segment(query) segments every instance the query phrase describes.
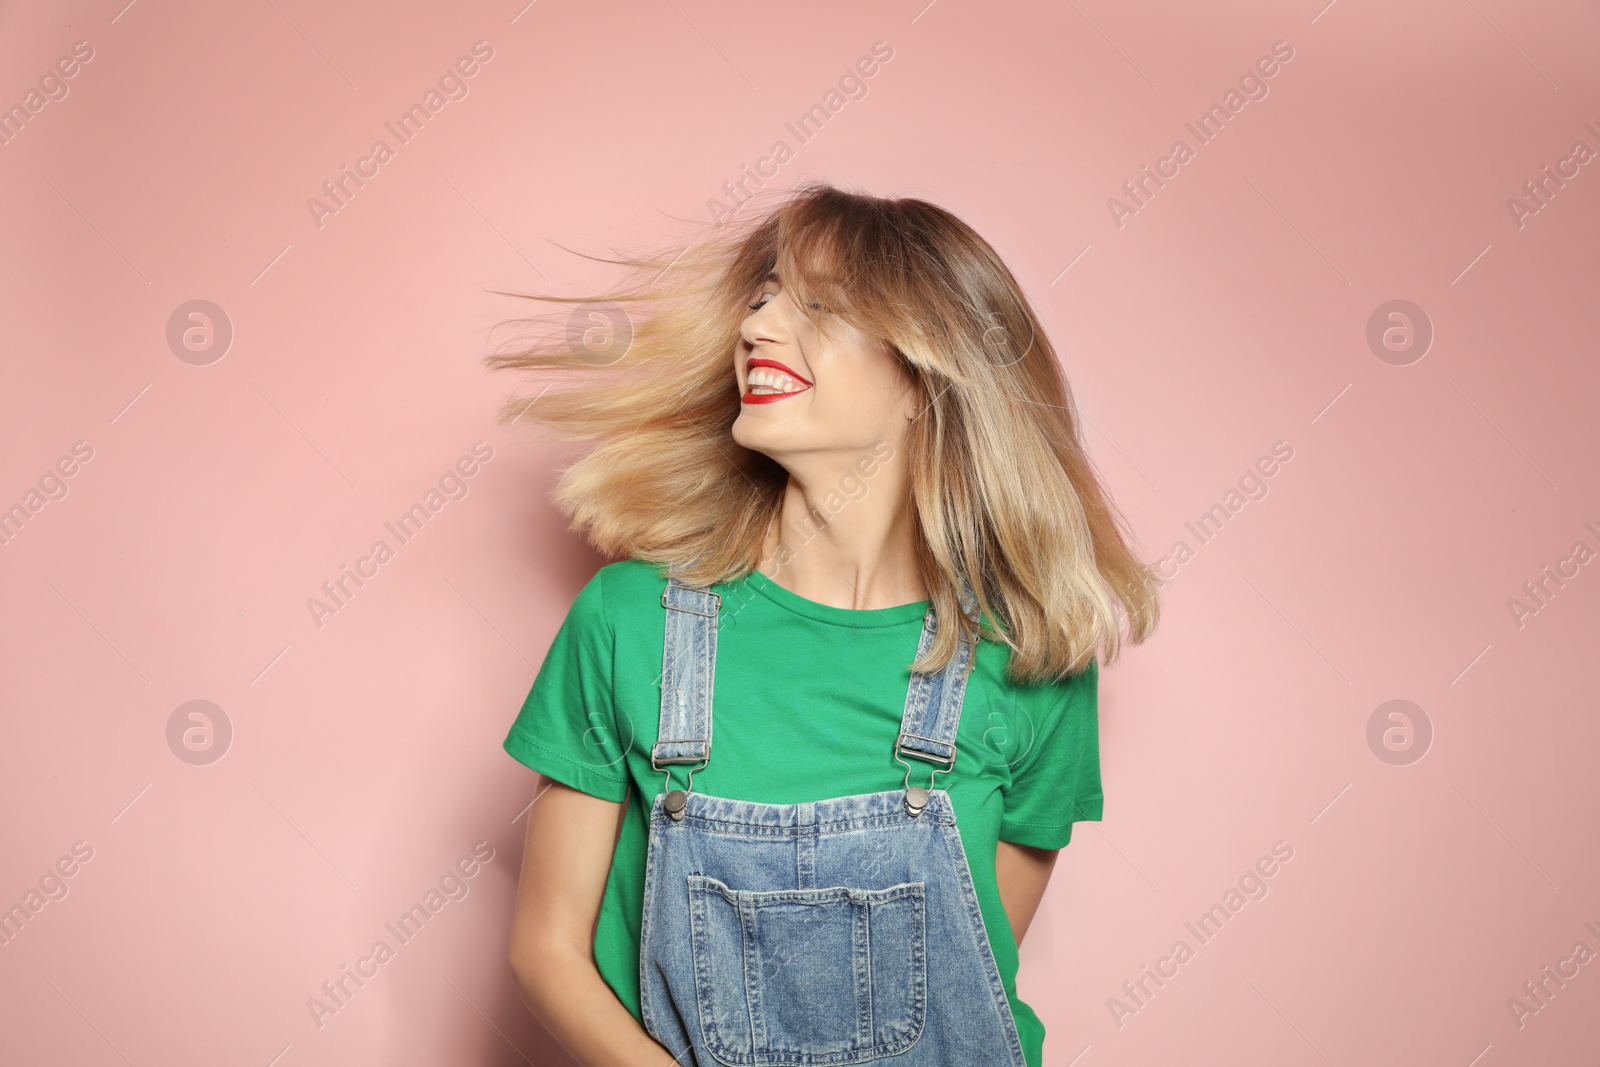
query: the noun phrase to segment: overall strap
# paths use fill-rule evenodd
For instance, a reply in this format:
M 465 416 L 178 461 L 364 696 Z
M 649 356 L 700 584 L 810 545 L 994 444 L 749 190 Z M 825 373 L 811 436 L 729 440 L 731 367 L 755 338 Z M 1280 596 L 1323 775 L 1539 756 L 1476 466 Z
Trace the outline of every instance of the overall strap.
M 671 576 L 661 598 L 666 611 L 658 739 L 651 749 L 651 767 L 660 771 L 663 764 L 708 763 L 712 732 L 712 699 L 720 596 L 708 589 L 690 586 Z
M 913 671 L 895 749 L 896 758 L 910 756 L 945 765 L 933 774 L 952 769 L 956 753 L 955 743 L 967 680 L 967 666 L 974 653 L 972 643 L 962 638 L 949 664 L 940 672 L 929 674 Z M 925 616 L 917 651 L 918 659 L 926 654 L 935 641 L 937 621 L 932 605 Z M 963 581 L 960 594 L 963 609 L 970 615 L 976 612 L 976 598 L 969 584 Z

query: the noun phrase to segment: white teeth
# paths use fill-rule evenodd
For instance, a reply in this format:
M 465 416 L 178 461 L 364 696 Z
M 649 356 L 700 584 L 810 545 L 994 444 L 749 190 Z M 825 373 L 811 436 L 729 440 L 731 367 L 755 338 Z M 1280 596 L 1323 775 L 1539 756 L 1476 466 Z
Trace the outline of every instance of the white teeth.
M 790 393 L 804 390 L 807 386 L 795 378 L 785 373 L 769 367 L 756 367 L 749 370 L 748 377 L 751 392 L 760 394 L 783 393 Z

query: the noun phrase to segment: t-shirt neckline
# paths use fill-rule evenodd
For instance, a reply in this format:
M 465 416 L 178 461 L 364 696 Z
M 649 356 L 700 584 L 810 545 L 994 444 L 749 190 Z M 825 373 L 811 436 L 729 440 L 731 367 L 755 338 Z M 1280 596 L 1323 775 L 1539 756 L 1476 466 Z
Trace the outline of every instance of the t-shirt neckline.
M 745 579 L 751 588 L 786 610 L 823 623 L 854 628 L 872 628 L 899 625 L 924 618 L 932 602 L 927 600 L 876 609 L 847 609 L 810 600 L 788 589 L 755 567 Z

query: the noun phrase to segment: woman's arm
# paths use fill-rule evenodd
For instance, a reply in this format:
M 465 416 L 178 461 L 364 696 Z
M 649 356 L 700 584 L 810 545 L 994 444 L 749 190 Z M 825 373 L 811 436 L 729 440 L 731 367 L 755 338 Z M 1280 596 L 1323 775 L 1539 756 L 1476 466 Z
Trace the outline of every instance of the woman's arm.
M 676 1063 L 671 1053 L 654 1041 L 618 999 L 598 972 L 591 944 L 623 809 L 622 803 L 603 800 L 541 776 L 541 787 L 548 782 L 529 811 L 521 873 L 511 927 L 509 961 L 525 1004 L 569 1054 L 584 1067 L 667 1067 Z
M 1002 902 L 1019 947 L 1036 912 L 1052 872 L 1059 850 L 1046 850 L 1000 840 L 997 847 L 996 862 L 996 876 Z

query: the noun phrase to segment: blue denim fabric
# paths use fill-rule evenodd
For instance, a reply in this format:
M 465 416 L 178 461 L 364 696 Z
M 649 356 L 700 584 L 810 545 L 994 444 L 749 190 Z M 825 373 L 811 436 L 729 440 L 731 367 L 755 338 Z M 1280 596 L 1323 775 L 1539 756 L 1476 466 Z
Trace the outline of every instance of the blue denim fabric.
M 670 816 L 663 791 L 651 808 L 640 951 L 641 1009 L 646 1030 L 684 1064 L 699 1067 L 798 1067 L 870 1063 L 892 1058 L 898 1067 L 1027 1067 L 990 944 L 947 792 L 932 787 L 919 814 L 910 814 L 904 785 L 885 791 L 792 804 L 756 803 L 685 791 L 681 820 Z M 711 745 L 711 683 L 714 678 L 717 594 L 670 581 L 662 600 L 668 610 L 660 729 L 651 764 L 666 773 L 675 762 L 708 765 Z M 948 668 L 936 675 L 913 674 L 895 753 L 952 767 L 970 646 L 965 642 Z M 937 622 L 929 609 L 917 655 L 931 646 Z

